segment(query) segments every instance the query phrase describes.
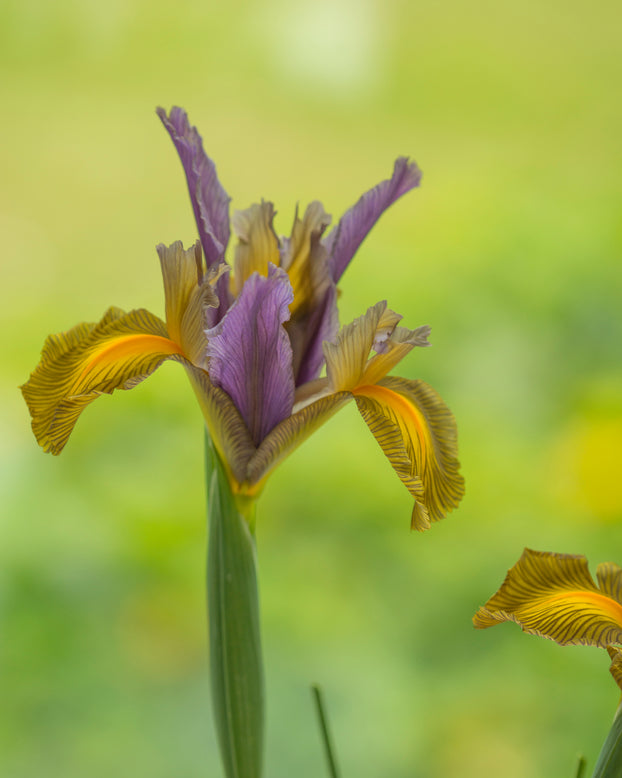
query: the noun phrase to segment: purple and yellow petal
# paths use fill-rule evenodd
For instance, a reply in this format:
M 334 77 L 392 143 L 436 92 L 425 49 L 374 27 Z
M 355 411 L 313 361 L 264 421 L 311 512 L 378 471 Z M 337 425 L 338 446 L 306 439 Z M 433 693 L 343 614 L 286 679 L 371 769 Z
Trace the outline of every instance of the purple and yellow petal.
M 337 294 L 328 263 L 328 255 L 320 239 L 331 218 L 324 211 L 322 204 L 316 201 L 308 206 L 302 219 L 296 214 L 290 238 L 283 241 L 281 253 L 281 265 L 287 272 L 294 291 L 294 300 L 290 307 L 291 318 L 286 327 L 292 346 L 295 382 L 297 387 L 318 377 L 324 363 L 323 342 L 333 340 L 338 332 Z
M 526 632 L 546 637 L 562 645 L 592 645 L 603 647 L 622 642 L 622 608 L 619 585 L 622 572 L 617 565 L 609 564 L 599 566 L 598 587 L 590 575 L 586 558 L 582 555 L 559 554 L 525 549 L 520 559 L 509 571 L 500 589 L 475 615 L 473 621 L 476 628 L 486 628 L 505 621 L 515 621 Z
M 359 386 L 353 392 L 360 412 L 396 472 L 415 500 L 411 521 L 412 529 L 427 529 L 431 522 L 443 518 L 447 512 L 457 507 L 464 493 L 464 480 L 460 474 L 457 456 L 457 432 L 453 416 L 439 395 L 424 382 L 388 377 L 376 385 Z
M 148 376 L 166 359 L 184 360 L 180 346 L 169 338 L 166 327 L 162 321 L 142 308 L 126 313 L 116 308 L 110 308 L 99 323 L 79 325 L 66 332 L 48 337 L 44 345 L 40 362 L 30 378 L 21 388 L 31 414 L 33 431 L 39 443 L 45 451 L 57 454 L 62 450 L 82 410 L 100 395 L 114 390 L 131 388 Z
M 346 392 L 337 392 L 321 398 L 307 405 L 278 424 L 262 442 L 248 464 L 247 471 L 247 493 L 252 494 L 258 493 L 270 472 L 316 430 L 352 399 L 351 394 Z
M 306 314 L 323 295 L 324 288 L 332 281 L 328 266 L 328 254 L 319 241 L 331 219 L 320 202 L 314 201 L 308 206 L 302 219 L 299 218 L 297 209 L 290 238 L 285 241 L 281 254 L 281 267 L 287 271 L 294 294 L 294 300 L 290 308 L 293 320 L 299 314 Z
M 190 197 L 201 242 L 205 255 L 208 267 L 223 260 L 230 234 L 229 217 L 229 198 L 219 181 L 214 163 L 204 152 L 202 139 L 196 128 L 190 126 L 186 112 L 178 107 L 173 107 L 168 117 L 164 109 L 158 108 L 157 113 L 169 133 L 179 155 L 186 176 Z
M 234 492 L 240 491 L 240 484 L 246 481 L 248 463 L 256 451 L 247 426 L 230 396 L 222 389 L 214 385 L 206 372 L 186 364 L 187 372 L 203 413 L 210 436 L 226 469 Z
M 363 195 L 344 215 L 326 239 L 326 245 L 330 258 L 333 279 L 337 283 L 364 239 L 385 210 L 405 193 L 420 184 L 421 172 L 415 162 L 411 162 L 405 157 L 401 157 L 396 160 L 391 178 L 383 181 Z
M 273 227 L 273 221 L 275 213 L 273 204 L 269 202 L 263 202 L 241 211 L 235 211 L 233 218 L 233 227 L 239 242 L 235 249 L 232 283 L 234 297 L 239 295 L 247 279 L 255 272 L 267 277 L 270 265 L 278 266 L 280 261 L 279 242 Z
M 258 445 L 278 423 L 291 414 L 294 398 L 294 387 L 291 346 L 283 325 L 289 317 L 289 308 L 293 295 L 286 272 L 271 265 L 267 277 L 255 273 L 248 279 L 236 301 L 219 324 L 207 331 L 210 380 L 229 394 L 249 428 L 254 445 Z

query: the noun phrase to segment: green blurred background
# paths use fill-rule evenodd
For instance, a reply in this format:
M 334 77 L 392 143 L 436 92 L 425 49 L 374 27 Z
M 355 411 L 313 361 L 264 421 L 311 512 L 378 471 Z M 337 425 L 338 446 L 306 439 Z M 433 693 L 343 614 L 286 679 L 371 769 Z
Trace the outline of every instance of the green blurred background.
M 335 219 L 367 188 L 388 175 L 397 154 L 412 155 L 424 170 L 423 184 L 384 215 L 342 281 L 341 320 L 345 323 L 384 296 L 410 327 L 431 324 L 433 349 L 412 354 L 396 372 L 425 379 L 439 389 L 458 419 L 467 495 L 458 511 L 423 535 L 409 533 L 410 500 L 354 408 L 350 406 L 294 454 L 271 478 L 258 509 L 258 540 L 268 699 L 267 778 L 326 776 L 308 684 L 324 685 L 343 777 L 570 778 L 579 750 L 594 762 L 619 698 L 603 650 L 559 647 L 507 625 L 483 633 L 472 630 L 471 615 L 499 585 L 525 545 L 622 563 L 620 444 L 622 439 L 620 145 L 622 130 L 619 1 L 499 2 L 340 0 L 209 3 L 192 0 L 4 0 L 0 6 L 0 230 L 2 237 L 2 508 L 0 554 L 1 681 L 0 774 L 9 778 L 102 778 L 109 775 L 184 778 L 221 775 L 208 701 L 204 584 L 205 536 L 201 418 L 183 371 L 169 363 L 137 390 L 102 399 L 85 413 L 61 458 L 42 455 L 30 432 L 27 410 L 16 388 L 34 367 L 45 335 L 97 317 L 111 304 L 164 312 L 155 243 L 197 237 L 180 164 L 153 108 L 181 104 L 198 127 L 236 208 L 262 197 L 276 201 L 278 232 L 288 231 L 296 204 L 320 198 Z

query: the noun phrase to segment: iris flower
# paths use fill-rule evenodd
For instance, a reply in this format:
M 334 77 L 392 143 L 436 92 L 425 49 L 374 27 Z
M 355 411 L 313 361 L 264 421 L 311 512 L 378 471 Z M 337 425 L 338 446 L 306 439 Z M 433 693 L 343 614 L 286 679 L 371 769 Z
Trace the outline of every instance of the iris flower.
M 388 377 L 389 371 L 414 348 L 427 346 L 428 326 L 411 330 L 398 325 L 401 318 L 382 300 L 339 331 L 336 302 L 337 284 L 354 254 L 383 211 L 421 181 L 417 165 L 402 157 L 396 160 L 391 177 L 366 192 L 327 235 L 330 218 L 316 200 L 301 215 L 296 211 L 290 236 L 279 239 L 273 227 L 274 206 L 266 201 L 234 213 L 231 222 L 236 239 L 229 265 L 224 258 L 230 239 L 229 200 L 198 134 L 181 108 L 173 108 L 168 115 L 161 108 L 157 112 L 171 137 L 183 165 L 200 240 L 187 250 L 179 242 L 157 246 L 164 283 L 165 320 L 142 308 L 127 312 L 111 307 L 98 323 L 84 323 L 46 340 L 40 362 L 22 390 L 30 410 L 34 434 L 45 451 L 59 454 L 83 409 L 99 396 L 137 385 L 168 359 L 182 364 L 187 371 L 234 495 L 257 497 L 271 471 L 313 431 L 352 399 L 413 499 L 412 526 L 420 531 L 458 505 L 464 489 L 457 458 L 456 429 L 452 414 L 438 394 L 423 381 Z
M 436 392 L 422 381 L 388 376 L 393 367 L 414 348 L 428 346 L 428 326 L 410 329 L 400 326 L 401 318 L 382 300 L 340 331 L 337 313 L 337 285 L 354 254 L 384 210 L 420 182 L 420 170 L 405 158 L 397 158 L 391 177 L 365 193 L 329 233 L 330 218 L 317 200 L 295 216 L 289 237 L 278 238 L 273 226 L 274 205 L 263 201 L 233 215 L 231 222 L 236 241 L 227 263 L 225 256 L 230 240 L 229 199 L 195 129 L 181 108 L 157 111 L 182 161 L 200 240 L 186 250 L 180 242 L 157 246 L 164 283 L 165 319 L 141 308 L 127 312 L 111 307 L 98 323 L 84 323 L 46 340 L 39 364 L 21 390 L 30 409 L 34 434 L 44 450 L 59 455 L 83 410 L 98 396 L 137 385 L 168 359 L 183 364 L 198 398 L 206 424 L 206 473 L 209 525 L 207 583 L 212 701 L 224 772 L 227 778 L 261 778 L 263 761 L 264 691 L 254 533 L 255 500 L 272 470 L 312 432 L 352 399 L 396 472 L 414 498 L 411 526 L 422 531 L 458 505 L 464 490 L 457 459 L 456 427 L 450 411 Z
M 596 584 L 589 572 L 587 560 L 584 556 L 537 551 L 525 549 L 520 559 L 509 571 L 501 587 L 475 615 L 473 621 L 476 628 L 484 629 L 506 621 L 514 621 L 526 632 L 553 640 L 561 645 L 590 645 L 608 649 L 612 661 L 610 671 L 622 690 L 622 652 L 616 644 L 622 644 L 622 568 L 612 563 L 603 563 L 597 566 Z

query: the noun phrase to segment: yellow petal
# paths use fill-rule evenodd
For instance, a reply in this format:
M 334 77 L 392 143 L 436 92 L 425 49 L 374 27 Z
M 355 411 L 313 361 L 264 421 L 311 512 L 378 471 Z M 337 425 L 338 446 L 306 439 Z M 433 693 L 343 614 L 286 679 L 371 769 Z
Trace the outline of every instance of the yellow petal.
M 399 320 L 399 316 L 388 310 L 386 301 L 381 301 L 369 308 L 365 314 L 342 328 L 337 336 L 335 343 L 325 342 L 323 348 L 326 361 L 327 378 L 332 391 L 352 390 L 359 384 L 362 377 L 378 330 L 384 333 L 390 313 L 395 317 L 393 327 Z
M 298 314 L 302 315 L 312 308 L 318 299 L 322 297 L 326 287 L 330 282 L 327 253 L 319 240 L 331 220 L 320 202 L 314 201 L 307 208 L 301 221 L 296 213 L 290 239 L 286 243 L 281 265 L 288 273 L 294 293 L 294 300 L 290 308 L 293 321 Z
M 382 380 L 379 384 L 357 387 L 353 393 L 361 414 L 398 475 L 415 500 L 411 524 L 413 529 L 423 530 L 429 528 L 431 522 L 443 518 L 449 510 L 457 507 L 464 493 L 464 481 L 459 472 L 459 463 L 457 459 L 457 432 L 453 416 L 439 395 L 424 382 L 391 377 Z
M 622 605 L 618 599 L 620 592 L 619 586 L 622 570 L 611 563 L 599 566 L 598 577 L 600 588 L 596 586 L 589 572 L 586 558 L 581 555 L 558 554 L 525 549 L 520 559 L 509 571 L 499 591 L 478 611 L 473 620 L 476 628 L 486 628 L 504 621 L 515 621 L 524 631 L 551 639 L 562 645 L 593 645 L 604 647 L 610 644 L 622 642 Z
M 610 562 L 606 563 L 602 563 L 597 566 L 597 580 L 599 588 L 604 594 L 618 602 L 622 603 L 622 568 L 615 564 Z
M 332 391 L 350 390 L 354 391 L 358 386 L 376 384 L 415 346 L 428 346 L 427 338 L 430 330 L 426 325 L 413 330 L 396 326 L 402 317 L 388 308 L 386 301 L 381 301 L 371 308 L 363 315 L 341 329 L 334 343 L 325 342 L 323 347 L 327 368 L 327 376 Z M 372 350 L 377 352 L 373 357 L 368 357 Z
M 234 230 L 239 239 L 239 243 L 236 247 L 233 266 L 234 270 L 232 282 L 234 295 L 238 295 L 248 277 L 255 271 L 267 277 L 270 262 L 278 267 L 280 263 L 279 248 L 279 242 L 273 228 L 274 208 L 272 202 L 262 202 L 242 211 L 235 211 L 232 221 Z
M 204 276 L 201 250 L 199 241 L 188 250 L 184 250 L 182 242 L 178 241 L 167 247 L 162 244 L 157 246 L 163 276 L 165 295 L 166 323 L 170 339 L 179 344 L 186 357 L 197 366 L 206 367 L 206 345 L 204 313 L 207 307 L 217 307 L 219 303 L 218 299 L 211 286 L 213 279 Z
M 429 345 L 427 340 L 430 330 L 429 326 L 425 325 L 413 330 L 401 327 L 395 327 L 388 335 L 381 351 L 368 360 L 366 367 L 360 381 L 362 385 L 376 384 L 416 346 L 425 347 Z
M 612 661 L 610 667 L 610 673 L 622 691 L 622 650 L 618 647 L 609 645 L 611 646 L 607 646 L 607 650 Z
M 82 410 L 102 393 L 110 393 L 115 389 L 129 389 L 144 379 L 166 359 L 183 359 L 180 347 L 168 337 L 167 329 L 162 321 L 142 308 L 126 313 L 117 308 L 110 308 L 98 324 L 81 324 L 66 332 L 50 336 L 45 342 L 40 362 L 28 381 L 21 388 L 31 414 L 33 431 L 39 443 L 45 451 L 57 454 L 62 450 Z

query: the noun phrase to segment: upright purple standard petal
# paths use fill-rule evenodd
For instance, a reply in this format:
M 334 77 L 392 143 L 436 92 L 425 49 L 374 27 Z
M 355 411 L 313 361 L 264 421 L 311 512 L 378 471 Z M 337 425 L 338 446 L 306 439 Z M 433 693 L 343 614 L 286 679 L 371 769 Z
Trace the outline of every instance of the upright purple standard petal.
M 289 306 L 293 299 L 293 292 L 287 273 L 271 264 L 267 278 L 254 272 L 246 281 L 240 294 L 223 319 L 214 327 L 206 331 L 208 342 L 209 372 L 211 381 L 229 394 L 249 428 L 253 441 L 257 447 L 273 428 L 291 414 L 294 398 L 294 383 L 291 345 L 283 324 L 290 317 Z
M 296 387 L 317 378 L 324 363 L 323 342 L 335 338 L 339 328 L 336 287 L 332 278 L 327 251 L 322 243 L 322 235 L 330 219 L 319 202 L 313 202 L 308 207 L 301 221 L 296 213 L 291 239 L 283 241 L 284 245 L 281 256 L 281 265 L 288 273 L 294 289 L 294 303 L 291 307 L 291 319 L 286 325 L 293 352 L 293 368 Z
M 408 157 L 399 157 L 395 163 L 392 177 L 382 182 L 361 196 L 357 203 L 346 212 L 337 225 L 330 233 L 325 241 L 325 245 L 329 254 L 332 274 L 335 283 L 339 280 L 361 243 L 384 211 L 405 193 L 419 185 L 422 173 L 415 162 L 409 162 Z
M 229 205 L 230 199 L 218 179 L 214 163 L 204 152 L 201 137 L 196 128 L 190 126 L 186 112 L 178 107 L 173 107 L 168 117 L 164 109 L 158 108 L 157 113 L 171 137 L 182 162 L 188 185 L 192 205 L 206 261 L 208 267 L 222 259 L 230 237 L 229 214 Z
M 339 322 L 336 302 L 337 290 L 335 285 L 331 284 L 326 290 L 324 296 L 312 310 L 304 317 L 287 328 L 293 348 L 295 381 L 297 387 L 318 377 L 324 362 L 323 342 L 327 340 L 332 341 L 336 336 L 339 329 Z

